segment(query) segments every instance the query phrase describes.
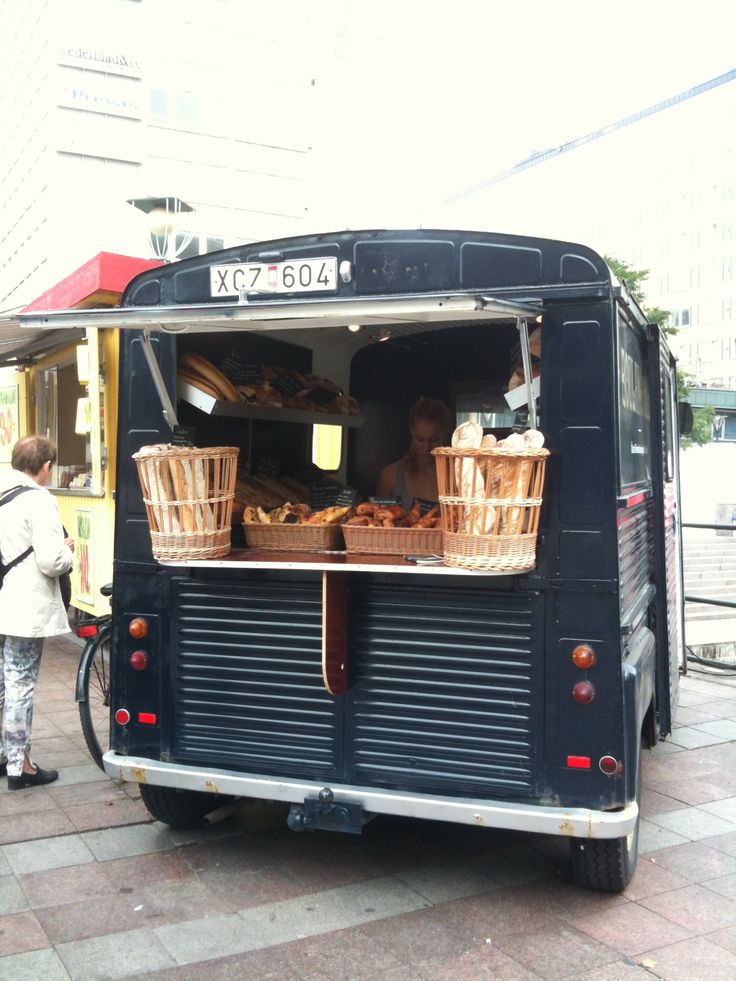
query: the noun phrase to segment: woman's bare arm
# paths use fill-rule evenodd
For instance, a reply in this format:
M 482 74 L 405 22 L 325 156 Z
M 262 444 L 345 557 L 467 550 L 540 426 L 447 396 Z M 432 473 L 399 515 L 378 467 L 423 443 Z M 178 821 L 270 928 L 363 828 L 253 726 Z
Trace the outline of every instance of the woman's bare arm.
M 396 474 L 396 463 L 385 466 L 380 472 L 377 479 L 376 490 L 377 496 L 390 496 L 393 494 Z

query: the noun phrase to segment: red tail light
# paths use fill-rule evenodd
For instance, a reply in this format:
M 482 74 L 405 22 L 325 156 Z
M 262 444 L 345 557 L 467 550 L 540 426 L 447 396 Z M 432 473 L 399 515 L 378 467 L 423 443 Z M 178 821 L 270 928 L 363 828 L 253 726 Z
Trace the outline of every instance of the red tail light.
M 589 704 L 595 699 L 595 687 L 588 681 L 582 681 L 575 684 L 572 690 L 572 696 L 577 703 L 581 704 Z
M 135 650 L 130 656 L 129 662 L 132 669 L 138 671 L 144 671 L 148 666 L 148 654 L 142 650 Z
M 85 638 L 96 636 L 98 632 L 98 626 L 95 624 L 83 624 L 75 626 L 75 632 L 78 637 Z
M 120 708 L 115 713 L 115 721 L 120 725 L 127 725 L 130 721 L 130 714 L 128 710 L 124 708 Z

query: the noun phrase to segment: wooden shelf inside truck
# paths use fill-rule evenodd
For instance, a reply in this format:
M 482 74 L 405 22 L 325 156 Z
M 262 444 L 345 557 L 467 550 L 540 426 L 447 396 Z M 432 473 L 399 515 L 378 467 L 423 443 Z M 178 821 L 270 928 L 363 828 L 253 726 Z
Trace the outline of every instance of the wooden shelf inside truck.
M 187 383 L 179 381 L 177 388 L 179 397 L 209 415 L 308 425 L 318 424 L 340 426 L 346 428 L 357 428 L 363 425 L 365 417 L 280 407 L 244 402 L 235 403 L 216 399 Z

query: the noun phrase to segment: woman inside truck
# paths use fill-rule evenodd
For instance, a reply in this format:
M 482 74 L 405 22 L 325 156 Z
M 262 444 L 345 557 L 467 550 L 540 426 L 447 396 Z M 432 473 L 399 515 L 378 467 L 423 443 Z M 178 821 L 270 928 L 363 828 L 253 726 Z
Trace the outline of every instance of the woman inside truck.
M 378 477 L 376 491 L 379 497 L 395 497 L 407 510 L 415 498 L 436 502 L 438 498 L 438 493 L 435 461 L 430 452 L 435 448 L 447 444 L 452 427 L 452 416 L 446 404 L 436 399 L 422 397 L 410 409 L 408 421 L 410 437 L 409 447 L 405 456 L 381 469 Z

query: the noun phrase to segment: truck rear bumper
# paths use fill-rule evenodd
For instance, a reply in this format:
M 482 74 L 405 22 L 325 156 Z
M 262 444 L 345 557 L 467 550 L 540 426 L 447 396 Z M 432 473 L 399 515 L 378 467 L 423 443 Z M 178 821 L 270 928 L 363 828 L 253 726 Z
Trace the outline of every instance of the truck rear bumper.
M 459 823 L 485 827 L 585 838 L 620 838 L 633 831 L 638 817 L 638 805 L 634 802 L 617 811 L 601 811 L 585 808 L 568 808 L 539 804 L 521 804 L 470 798 L 455 798 L 426 794 L 400 792 L 352 785 L 328 784 L 336 800 L 360 804 L 365 812 Z M 104 756 L 105 771 L 114 779 L 202 792 L 295 803 L 301 803 L 306 796 L 316 794 L 326 785 L 318 782 L 242 774 L 229 771 L 167 763 L 142 758 L 121 756 L 109 750 Z

